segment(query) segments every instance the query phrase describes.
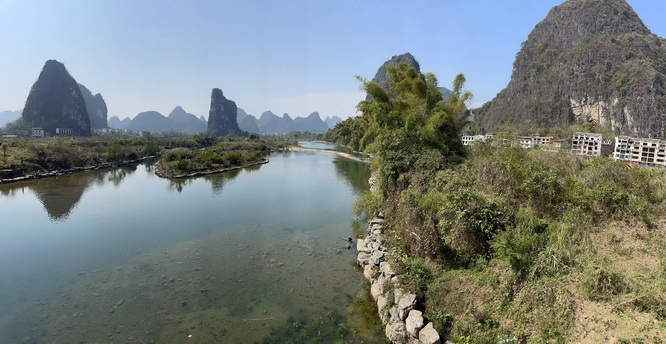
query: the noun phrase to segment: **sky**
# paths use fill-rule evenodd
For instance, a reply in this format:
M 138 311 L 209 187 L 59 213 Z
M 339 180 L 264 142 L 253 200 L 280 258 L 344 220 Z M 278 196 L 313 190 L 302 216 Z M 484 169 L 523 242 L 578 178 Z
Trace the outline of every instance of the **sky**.
M 355 76 L 372 78 L 381 64 L 392 56 L 411 52 L 420 63 L 422 72 L 433 72 L 446 88 L 459 72 L 467 77 L 467 87 L 474 95 L 473 108 L 490 100 L 509 83 L 514 57 L 531 31 L 560 0 L 261 0 L 201 0 L 189 1 L 159 0 L 0 0 L 0 111 L 21 109 L 46 60 L 53 59 L 63 62 L 72 76 L 94 93 L 102 93 L 109 110 L 109 116 L 133 117 L 140 112 L 154 110 L 166 115 L 178 104 L 192 114 L 208 116 L 211 88 L 219 88 L 242 109 L 256 116 L 269 109 L 277 115 L 306 116 L 317 110 L 322 117 L 331 116 L 348 117 L 355 114 L 357 103 L 365 97 Z M 627 0 L 653 33 L 666 38 L 666 0 Z

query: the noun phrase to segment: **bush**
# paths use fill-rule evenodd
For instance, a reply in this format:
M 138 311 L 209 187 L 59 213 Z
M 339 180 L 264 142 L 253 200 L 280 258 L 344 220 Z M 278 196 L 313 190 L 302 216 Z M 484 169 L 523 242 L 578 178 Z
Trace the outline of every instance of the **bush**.
M 193 154 L 191 150 L 184 148 L 179 148 L 171 150 L 164 154 L 163 159 L 164 161 L 169 162 L 179 160 L 192 158 Z
M 499 258 L 508 262 L 513 271 L 523 276 L 532 269 L 533 264 L 544 244 L 544 239 L 539 232 L 542 231 L 543 225 L 533 213 L 527 210 L 522 209 L 516 214 L 515 225 L 502 233 L 498 234 L 492 245 L 495 255 Z
M 238 166 L 242 164 L 243 162 L 243 155 L 242 153 L 238 151 L 234 151 L 234 152 L 225 153 L 222 157 L 223 160 L 226 161 L 229 166 Z
M 442 219 L 440 225 L 446 244 L 453 249 L 464 264 L 470 263 L 476 257 L 480 255 L 485 256 L 489 255 L 490 241 L 496 234 L 503 231 L 512 221 L 512 215 L 500 201 L 493 199 L 487 200 L 468 187 L 446 195 L 446 202 L 439 212 Z

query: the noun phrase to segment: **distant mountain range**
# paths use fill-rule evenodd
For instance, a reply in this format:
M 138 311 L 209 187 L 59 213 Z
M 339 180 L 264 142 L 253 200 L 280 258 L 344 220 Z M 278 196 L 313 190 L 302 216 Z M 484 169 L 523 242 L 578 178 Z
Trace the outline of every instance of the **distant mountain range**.
M 176 106 L 167 117 L 158 112 L 154 111 L 148 111 L 140 113 L 132 119 L 128 118 L 121 120 L 116 116 L 109 117 L 108 122 L 109 128 L 118 129 L 124 129 L 138 131 L 164 132 L 173 131 L 187 133 L 199 133 L 207 131 L 207 122 L 202 120 L 194 115 L 185 111 L 182 107 Z
M 246 113 L 243 109 L 237 108 L 237 121 L 241 130 L 264 135 L 282 135 L 294 131 L 307 131 L 315 133 L 324 133 L 343 120 L 339 116 L 326 117 L 323 121 L 317 111 L 306 117 L 297 117 L 293 119 L 285 113 L 281 118 L 270 111 L 264 112 L 259 119 Z M 182 107 L 178 106 L 167 117 L 155 111 L 142 112 L 133 119 L 126 118 L 121 121 L 117 116 L 113 116 L 108 119 L 108 127 L 116 129 L 125 129 L 139 131 L 145 131 L 162 132 L 173 131 L 189 133 L 199 133 L 207 131 L 207 120 L 202 116 L 198 117 L 185 111 Z
M 11 111 L 7 110 L 8 111 L 4 111 L 0 112 L 0 127 L 4 127 L 7 123 L 15 121 L 21 117 L 22 111 L 22 110 Z
M 323 133 L 327 131 L 343 120 L 337 116 L 327 117 L 323 121 L 318 112 L 314 112 L 306 117 L 297 117 L 293 119 L 286 113 L 280 117 L 269 111 L 264 112 L 258 119 L 252 115 L 248 115 L 245 111 L 239 108 L 237 117 L 240 128 L 245 131 L 267 135 L 280 135 L 295 131 L 319 133 Z

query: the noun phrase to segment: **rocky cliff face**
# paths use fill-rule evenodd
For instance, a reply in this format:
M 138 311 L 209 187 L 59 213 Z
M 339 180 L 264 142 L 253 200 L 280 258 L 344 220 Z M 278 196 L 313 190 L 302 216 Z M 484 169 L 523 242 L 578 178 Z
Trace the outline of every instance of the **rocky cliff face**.
M 77 83 L 70 75 L 63 64 L 55 60 L 48 60 L 42 70 L 37 80 L 32 87 L 27 99 L 22 115 L 25 121 L 34 127 L 40 127 L 44 129 L 46 135 L 55 135 L 56 128 L 71 128 L 79 135 L 90 135 L 90 119 L 83 96 Z
M 211 95 L 211 103 L 208 121 L 208 132 L 213 135 L 217 136 L 238 135 L 242 134 L 237 121 L 237 106 L 234 102 L 224 97 L 223 93 L 220 89 L 214 88 Z
M 617 134 L 650 137 L 663 137 L 665 129 L 666 99 L 666 40 L 652 34 L 628 3 L 624 0 L 570 0 L 551 10 L 546 19 L 537 25 L 523 45 L 515 60 L 511 81 L 493 100 L 475 111 L 477 125 L 487 130 L 518 129 L 523 131 L 555 126 L 564 127 L 579 121 L 594 121 L 603 125 L 610 125 Z
M 91 128 L 96 129 L 102 129 L 107 128 L 108 123 L 107 122 L 108 111 L 107 106 L 101 94 L 99 93 L 93 95 L 91 91 L 82 84 L 78 84 L 79 87 L 83 96 L 90 119 Z

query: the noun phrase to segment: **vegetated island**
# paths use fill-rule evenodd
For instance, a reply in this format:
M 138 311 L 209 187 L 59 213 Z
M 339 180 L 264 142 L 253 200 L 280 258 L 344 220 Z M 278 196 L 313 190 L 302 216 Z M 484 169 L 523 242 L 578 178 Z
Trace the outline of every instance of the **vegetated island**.
M 53 176 L 95 169 L 115 167 L 144 161 L 159 155 L 164 146 L 169 141 L 142 137 L 125 137 L 121 138 L 101 137 L 74 137 L 70 138 L 21 139 L 0 140 L 0 184 Z
M 115 167 L 137 163 L 158 157 L 165 151 L 165 159 L 172 159 L 161 163 L 164 177 L 175 178 L 181 175 L 197 173 L 203 175 L 260 163 L 272 151 L 284 149 L 295 143 L 286 139 L 276 138 L 259 139 L 256 135 L 251 138 L 221 138 L 202 135 L 152 138 L 150 137 L 85 137 L 0 140 L 0 184 L 54 176 L 90 170 Z
M 157 164 L 155 172 L 158 176 L 165 178 L 186 178 L 219 173 L 251 166 L 268 163 L 268 156 L 272 151 L 283 150 L 294 143 L 289 141 L 274 139 L 276 140 L 259 140 L 255 141 L 249 140 L 227 140 L 218 142 L 213 145 L 202 148 L 190 147 L 192 148 L 181 147 L 168 150 Z

